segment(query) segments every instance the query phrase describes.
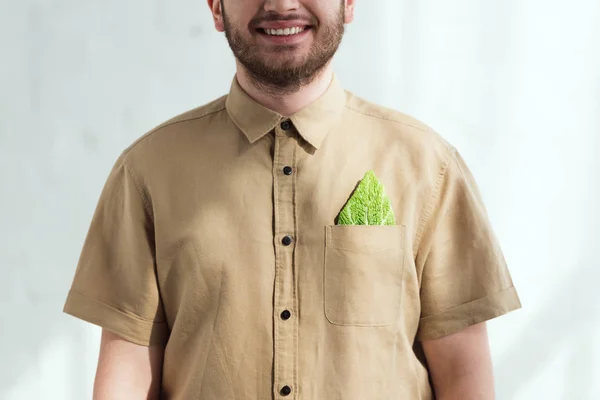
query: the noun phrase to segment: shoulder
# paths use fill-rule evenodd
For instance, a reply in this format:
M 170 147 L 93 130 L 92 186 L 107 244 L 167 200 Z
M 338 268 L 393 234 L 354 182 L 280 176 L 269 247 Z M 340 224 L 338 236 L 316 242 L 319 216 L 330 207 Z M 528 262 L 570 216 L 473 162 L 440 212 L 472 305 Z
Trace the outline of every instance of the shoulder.
M 151 146 L 149 142 L 161 142 L 165 135 L 170 136 L 180 130 L 185 130 L 187 125 L 191 123 L 203 123 L 225 110 L 226 94 L 207 103 L 179 114 L 167 120 L 156 126 L 138 138 L 123 150 L 123 154 L 129 153 L 141 147 Z
M 353 118 L 363 119 L 370 124 L 378 127 L 390 135 L 389 139 L 401 143 L 411 154 L 418 155 L 423 162 L 439 163 L 443 164 L 447 162 L 457 150 L 447 139 L 426 123 L 404 112 L 375 103 L 347 91 L 347 99 L 346 108 Z

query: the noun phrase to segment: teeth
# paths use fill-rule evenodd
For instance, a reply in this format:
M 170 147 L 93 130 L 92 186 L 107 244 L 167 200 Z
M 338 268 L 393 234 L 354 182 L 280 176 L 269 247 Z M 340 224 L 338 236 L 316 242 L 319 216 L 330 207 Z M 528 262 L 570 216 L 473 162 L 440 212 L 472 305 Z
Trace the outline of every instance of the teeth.
M 294 28 L 276 29 L 264 29 L 264 30 L 268 35 L 277 36 L 285 36 L 294 35 L 300 33 L 306 29 L 303 27 L 292 27 Z

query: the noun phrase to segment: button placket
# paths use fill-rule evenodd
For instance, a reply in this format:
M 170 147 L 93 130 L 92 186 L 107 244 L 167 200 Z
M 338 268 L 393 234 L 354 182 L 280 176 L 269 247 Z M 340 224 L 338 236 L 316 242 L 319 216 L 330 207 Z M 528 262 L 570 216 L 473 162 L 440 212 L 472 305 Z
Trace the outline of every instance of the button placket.
M 296 366 L 297 362 L 297 318 L 291 318 L 296 309 L 295 275 L 294 254 L 297 241 L 297 228 L 295 204 L 295 180 L 296 158 L 297 136 L 290 121 L 284 120 L 275 129 L 275 143 L 273 157 L 273 190 L 275 235 L 274 239 L 275 251 L 275 271 L 273 323 L 274 327 L 274 368 L 273 391 L 276 397 L 285 396 L 296 399 L 297 391 L 291 389 L 297 386 Z

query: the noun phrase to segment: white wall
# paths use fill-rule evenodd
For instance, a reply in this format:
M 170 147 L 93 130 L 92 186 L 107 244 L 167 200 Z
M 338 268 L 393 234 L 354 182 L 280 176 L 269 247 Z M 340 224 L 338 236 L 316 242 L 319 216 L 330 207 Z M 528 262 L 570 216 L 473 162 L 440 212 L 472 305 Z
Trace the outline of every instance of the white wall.
M 357 94 L 416 116 L 435 128 L 462 152 L 477 179 L 525 308 L 489 323 L 496 374 L 498 399 L 599 399 L 600 387 L 600 306 L 597 298 L 600 264 L 595 250 L 600 232 L 599 193 L 600 103 L 600 1 L 596 0 L 368 0 L 358 0 L 357 21 L 350 27 L 336 61 L 338 75 L 346 87 Z M 90 399 L 97 357 L 100 329 L 61 313 L 62 307 L 99 193 L 114 159 L 132 141 L 165 119 L 226 93 L 235 69 L 224 37 L 214 31 L 205 1 L 0 0 L 0 320 L 0 399 Z

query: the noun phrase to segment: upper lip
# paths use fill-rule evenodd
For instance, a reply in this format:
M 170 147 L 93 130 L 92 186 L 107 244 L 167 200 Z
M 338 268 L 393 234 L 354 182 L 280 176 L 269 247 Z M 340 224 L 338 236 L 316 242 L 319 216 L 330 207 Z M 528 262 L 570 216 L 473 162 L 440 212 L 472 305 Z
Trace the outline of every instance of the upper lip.
M 272 21 L 260 23 L 256 28 L 269 29 L 282 29 L 298 27 L 305 27 L 311 25 L 305 21 L 299 20 L 287 20 L 285 21 Z

